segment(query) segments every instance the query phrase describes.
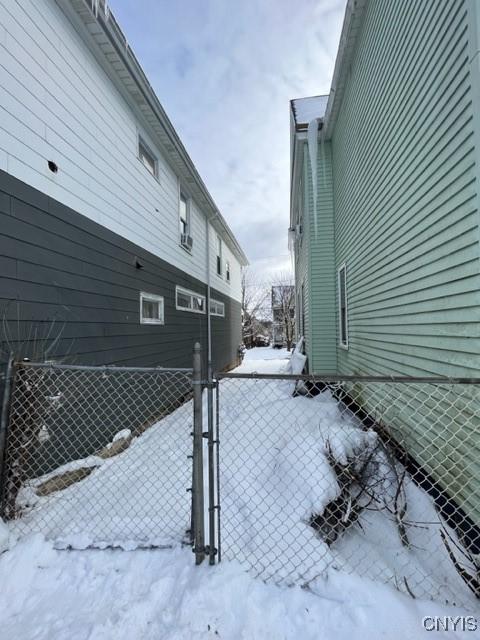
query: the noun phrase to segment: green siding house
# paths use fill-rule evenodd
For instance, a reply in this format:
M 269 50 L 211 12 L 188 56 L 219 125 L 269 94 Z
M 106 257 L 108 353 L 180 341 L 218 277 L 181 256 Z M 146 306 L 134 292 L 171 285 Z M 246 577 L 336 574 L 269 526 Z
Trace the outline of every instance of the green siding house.
M 291 100 L 291 202 L 290 243 L 294 247 L 298 335 L 304 335 L 309 372 L 323 374 L 480 377 L 480 179 L 480 1 L 470 0 L 348 0 L 330 94 Z M 480 524 L 480 405 L 478 391 L 472 388 L 473 400 L 446 421 L 436 419 L 434 410 L 429 421 L 403 415 L 392 417 L 411 453 L 453 493 L 465 510 Z M 417 397 L 409 386 L 398 391 L 413 408 Z M 367 388 L 361 394 L 367 410 L 373 401 Z

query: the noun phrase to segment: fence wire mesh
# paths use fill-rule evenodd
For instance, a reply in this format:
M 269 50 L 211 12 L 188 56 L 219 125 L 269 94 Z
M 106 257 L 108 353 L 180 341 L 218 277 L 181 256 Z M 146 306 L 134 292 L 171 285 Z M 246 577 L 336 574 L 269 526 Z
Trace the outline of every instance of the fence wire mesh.
M 219 401 L 222 558 L 241 560 L 256 576 L 279 583 L 308 585 L 338 569 L 390 583 L 411 596 L 465 604 L 480 596 L 480 385 L 449 382 L 401 382 L 311 379 L 296 384 L 284 377 L 242 379 L 226 373 L 219 386 Z
M 86 367 L 22 364 L 16 366 L 10 405 L 2 497 L 3 516 L 18 533 L 41 531 L 58 546 L 75 548 L 117 546 L 128 548 L 143 546 L 163 547 L 190 540 L 191 496 L 187 491 L 192 482 L 191 435 L 193 419 L 191 373 L 185 370 L 139 369 L 112 367 Z

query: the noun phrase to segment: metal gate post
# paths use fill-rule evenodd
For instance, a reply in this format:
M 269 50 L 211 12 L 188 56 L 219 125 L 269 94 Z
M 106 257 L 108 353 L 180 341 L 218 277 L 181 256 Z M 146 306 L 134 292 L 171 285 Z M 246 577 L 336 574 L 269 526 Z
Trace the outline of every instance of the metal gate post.
M 9 358 L 6 370 L 5 384 L 0 419 L 0 517 L 4 516 L 5 480 L 5 476 L 6 452 L 10 406 L 13 382 L 14 372 L 14 358 L 12 353 Z
M 205 557 L 204 505 L 203 464 L 203 420 L 202 397 L 201 352 L 200 344 L 198 342 L 194 344 L 193 359 L 193 374 L 192 378 L 193 390 L 193 416 L 194 420 L 193 435 L 193 464 L 192 491 L 194 550 L 197 565 L 202 563 Z
M 216 545 L 215 536 L 215 473 L 214 448 L 215 444 L 214 429 L 213 385 L 214 387 L 211 361 L 208 365 L 207 379 L 208 385 L 207 392 L 208 404 L 207 402 L 208 422 L 208 429 L 207 433 L 208 441 L 208 492 L 209 526 L 209 546 L 208 550 L 209 556 L 209 565 L 215 564 Z
M 219 396 L 220 390 L 218 377 L 215 383 L 215 397 L 216 405 L 215 417 L 216 429 L 215 433 L 216 453 L 216 492 L 217 506 L 216 504 L 217 512 L 217 543 L 218 547 L 217 554 L 218 562 L 221 562 L 221 517 L 220 513 L 221 509 L 220 486 L 220 453 L 219 449 L 220 443 L 220 428 L 219 424 L 220 416 L 220 401 Z

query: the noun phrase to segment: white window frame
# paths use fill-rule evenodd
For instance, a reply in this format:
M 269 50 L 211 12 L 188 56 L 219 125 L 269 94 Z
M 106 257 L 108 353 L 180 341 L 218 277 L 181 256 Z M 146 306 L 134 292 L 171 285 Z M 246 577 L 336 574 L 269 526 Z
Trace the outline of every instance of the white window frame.
M 231 264 L 229 260 L 226 260 L 225 263 L 225 278 L 226 282 L 230 284 L 231 280 Z
M 145 139 L 139 134 L 138 136 L 137 149 L 137 156 L 142 165 L 148 172 L 153 177 L 158 180 L 158 159 L 156 155 L 152 150 L 150 146 L 146 143 Z M 154 168 L 153 172 L 151 172 L 150 165 L 143 160 L 142 156 L 149 156 L 153 162 Z M 143 153 L 141 152 L 143 147 Z
M 225 304 L 222 302 L 218 300 L 211 298 L 210 299 L 210 315 L 212 316 L 221 317 L 225 317 Z M 215 305 L 219 305 L 221 310 L 212 310 L 212 303 L 215 307 Z
M 184 288 L 180 286 L 176 286 L 175 299 L 176 309 L 182 311 L 201 314 L 206 314 L 206 296 L 190 290 Z M 192 308 L 183 307 L 178 304 L 178 292 L 185 296 L 189 296 L 192 297 Z M 197 298 L 202 299 L 204 308 L 203 310 L 195 309 L 193 307 L 193 297 Z
M 338 297 L 337 301 L 338 307 L 338 323 L 339 333 L 338 340 L 339 346 L 343 349 L 348 350 L 349 348 L 348 314 L 348 304 L 347 281 L 347 265 L 345 261 L 337 270 L 337 277 Z M 344 272 L 344 279 L 345 283 L 344 290 L 345 325 L 345 343 L 342 339 L 343 332 L 342 329 L 342 311 L 341 288 L 341 273 Z
M 181 230 L 181 224 L 180 207 L 182 199 L 186 202 L 186 229 L 185 234 L 191 236 L 191 201 L 190 197 L 186 195 L 184 191 L 180 187 L 179 192 L 179 204 L 178 208 L 179 216 L 179 228 L 180 236 L 183 232 Z
M 222 253 L 222 240 L 219 234 L 217 234 L 216 239 L 216 263 L 215 272 L 218 278 L 223 278 L 223 274 Z M 220 272 L 219 270 L 220 267 Z
M 140 292 L 140 324 L 157 325 L 165 325 L 164 306 L 164 297 L 159 295 L 146 292 Z M 143 318 L 143 300 L 159 303 L 159 318 Z

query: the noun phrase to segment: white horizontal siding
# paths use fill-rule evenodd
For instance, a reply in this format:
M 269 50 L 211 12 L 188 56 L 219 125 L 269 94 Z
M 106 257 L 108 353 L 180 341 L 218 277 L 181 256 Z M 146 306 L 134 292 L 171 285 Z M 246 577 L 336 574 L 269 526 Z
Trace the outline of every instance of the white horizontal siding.
M 178 203 L 178 180 L 161 151 L 154 143 L 140 114 L 130 105 L 76 30 L 53 0 L 44 0 L 40 3 L 29 0 L 0 0 L 0 167 L 27 183 L 151 252 L 194 277 L 206 282 L 206 240 L 204 216 L 195 203 L 191 208 L 191 222 L 194 245 L 190 255 L 179 244 Z M 137 158 L 137 139 L 139 131 L 158 158 L 158 181 L 150 175 Z M 236 299 L 240 299 L 240 286 L 233 282 L 228 291 Z M 57 174 L 49 172 L 47 160 L 53 160 L 60 167 Z M 240 270 L 235 258 L 230 255 L 232 271 Z

